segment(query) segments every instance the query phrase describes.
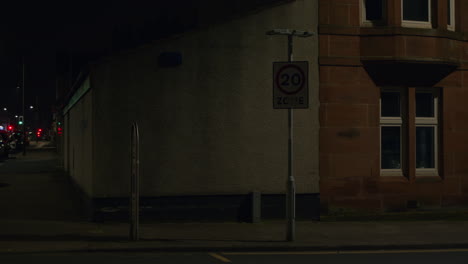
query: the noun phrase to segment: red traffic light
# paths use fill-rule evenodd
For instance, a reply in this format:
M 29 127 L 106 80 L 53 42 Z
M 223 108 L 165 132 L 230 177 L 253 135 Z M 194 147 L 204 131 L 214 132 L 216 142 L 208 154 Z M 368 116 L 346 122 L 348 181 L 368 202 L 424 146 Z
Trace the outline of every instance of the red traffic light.
M 12 125 L 8 125 L 7 130 L 12 131 L 13 130 L 13 126 Z

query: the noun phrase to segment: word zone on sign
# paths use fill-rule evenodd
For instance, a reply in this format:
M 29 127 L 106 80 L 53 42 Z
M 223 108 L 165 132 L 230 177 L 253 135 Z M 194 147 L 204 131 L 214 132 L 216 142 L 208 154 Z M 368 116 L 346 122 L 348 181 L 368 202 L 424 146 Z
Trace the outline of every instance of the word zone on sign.
M 295 105 L 293 106 L 302 105 L 306 105 L 305 103 L 306 101 L 304 97 L 303 96 L 299 97 L 275 97 L 276 105 Z

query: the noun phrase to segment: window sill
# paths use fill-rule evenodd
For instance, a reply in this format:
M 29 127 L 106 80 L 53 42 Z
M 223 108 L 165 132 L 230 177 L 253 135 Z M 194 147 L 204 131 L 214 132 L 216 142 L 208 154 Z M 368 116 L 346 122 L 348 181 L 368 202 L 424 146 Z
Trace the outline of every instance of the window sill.
M 393 170 L 387 169 L 389 170 L 381 170 L 380 172 L 380 176 L 385 177 L 404 177 L 402 170 L 396 170 L 398 169 Z
M 384 20 L 375 20 L 371 21 L 365 20 L 367 21 L 362 21 L 361 23 L 361 27 L 375 27 L 386 26 L 386 21 Z
M 437 170 L 438 169 L 416 169 L 416 177 L 421 177 L 436 178 L 441 179 Z
M 402 27 L 413 28 L 417 28 L 432 29 L 432 24 L 431 22 L 427 22 L 407 21 L 402 21 Z

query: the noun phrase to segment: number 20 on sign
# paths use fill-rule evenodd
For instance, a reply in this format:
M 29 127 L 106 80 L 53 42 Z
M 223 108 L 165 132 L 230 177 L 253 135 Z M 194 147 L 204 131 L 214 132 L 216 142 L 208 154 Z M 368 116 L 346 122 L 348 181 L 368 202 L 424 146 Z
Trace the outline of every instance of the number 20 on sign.
M 299 61 L 297 62 L 273 62 L 273 108 L 276 109 L 299 108 L 308 108 L 308 61 Z

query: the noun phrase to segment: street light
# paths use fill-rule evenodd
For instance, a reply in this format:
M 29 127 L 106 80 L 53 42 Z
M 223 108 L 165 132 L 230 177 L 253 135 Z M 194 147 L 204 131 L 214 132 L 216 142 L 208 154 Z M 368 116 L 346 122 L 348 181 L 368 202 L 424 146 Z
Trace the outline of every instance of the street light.
M 29 108 L 32 109 L 35 107 L 31 105 Z
M 7 111 L 7 108 L 5 107 L 2 109 L 5 111 Z

